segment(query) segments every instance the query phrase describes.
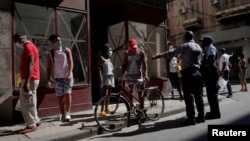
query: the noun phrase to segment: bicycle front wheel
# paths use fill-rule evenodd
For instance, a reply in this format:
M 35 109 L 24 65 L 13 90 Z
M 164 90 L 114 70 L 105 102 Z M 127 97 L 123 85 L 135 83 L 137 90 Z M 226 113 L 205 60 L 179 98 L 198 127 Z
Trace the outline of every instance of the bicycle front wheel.
M 156 89 L 149 89 L 145 91 L 143 99 L 144 101 L 144 106 L 146 115 L 148 119 L 153 120 L 158 120 L 160 118 L 164 111 L 165 106 L 164 105 L 164 101 L 163 96 L 160 90 Z
M 111 94 L 110 96 L 106 96 L 100 99 L 97 104 L 96 104 L 94 113 L 95 119 L 99 127 L 109 132 L 117 131 L 120 130 L 127 125 L 129 118 L 129 106 L 126 100 L 122 97 L 116 94 Z

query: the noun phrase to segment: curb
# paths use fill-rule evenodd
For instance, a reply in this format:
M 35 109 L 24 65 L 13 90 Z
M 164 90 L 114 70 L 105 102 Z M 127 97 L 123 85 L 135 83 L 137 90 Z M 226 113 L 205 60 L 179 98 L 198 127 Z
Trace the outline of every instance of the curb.
M 83 129 L 78 130 L 76 129 L 70 131 L 54 134 L 48 136 L 37 138 L 32 139 L 31 141 L 75 141 L 81 139 L 87 138 L 92 136 L 97 135 L 98 131 L 98 129 L 96 128 L 85 128 Z
M 31 139 L 31 141 L 74 141 L 90 137 L 96 135 L 100 134 L 109 133 L 105 131 L 99 131 L 101 130 L 97 127 L 93 127 L 91 128 L 75 129 L 70 131 L 54 134 L 43 137 Z M 183 112 L 185 111 L 185 107 L 183 108 L 179 108 L 171 111 L 165 112 L 162 115 L 162 117 L 164 117 L 172 115 Z M 204 106 L 208 106 L 209 105 L 207 101 L 204 104 Z M 219 97 L 219 103 L 223 98 L 224 97 Z M 132 124 L 130 125 L 132 126 L 136 124 L 136 123 Z M 196 109 L 196 106 L 195 107 Z

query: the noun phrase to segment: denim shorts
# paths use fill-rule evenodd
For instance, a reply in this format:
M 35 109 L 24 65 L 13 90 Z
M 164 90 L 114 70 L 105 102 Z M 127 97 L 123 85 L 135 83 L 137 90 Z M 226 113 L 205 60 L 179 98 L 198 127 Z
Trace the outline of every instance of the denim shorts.
M 72 92 L 72 88 L 74 81 L 74 80 L 72 77 L 70 81 L 67 81 L 66 78 L 55 78 L 55 90 L 56 96 L 61 96 L 65 94 L 71 94 Z

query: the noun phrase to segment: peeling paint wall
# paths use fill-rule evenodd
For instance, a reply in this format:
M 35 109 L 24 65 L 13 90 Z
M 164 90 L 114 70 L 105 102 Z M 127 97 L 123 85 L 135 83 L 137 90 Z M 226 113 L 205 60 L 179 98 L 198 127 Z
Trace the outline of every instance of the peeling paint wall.
M 0 124 L 13 120 L 9 117 L 12 117 L 12 68 L 11 61 L 12 63 L 11 50 L 11 12 L 10 8 L 11 2 L 12 1 L 0 0 L 1 5 L 0 6 L 0 56 L 0 106 L 0 113 L 2 113 L 0 117 Z

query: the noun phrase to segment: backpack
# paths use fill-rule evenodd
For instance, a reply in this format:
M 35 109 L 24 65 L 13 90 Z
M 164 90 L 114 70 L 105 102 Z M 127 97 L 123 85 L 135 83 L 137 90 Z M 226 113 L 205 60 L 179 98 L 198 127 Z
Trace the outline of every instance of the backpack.
M 54 63 L 54 50 L 53 48 L 50 52 L 52 59 L 52 63 Z M 66 47 L 62 47 L 62 51 L 67 55 L 68 58 L 68 55 Z

